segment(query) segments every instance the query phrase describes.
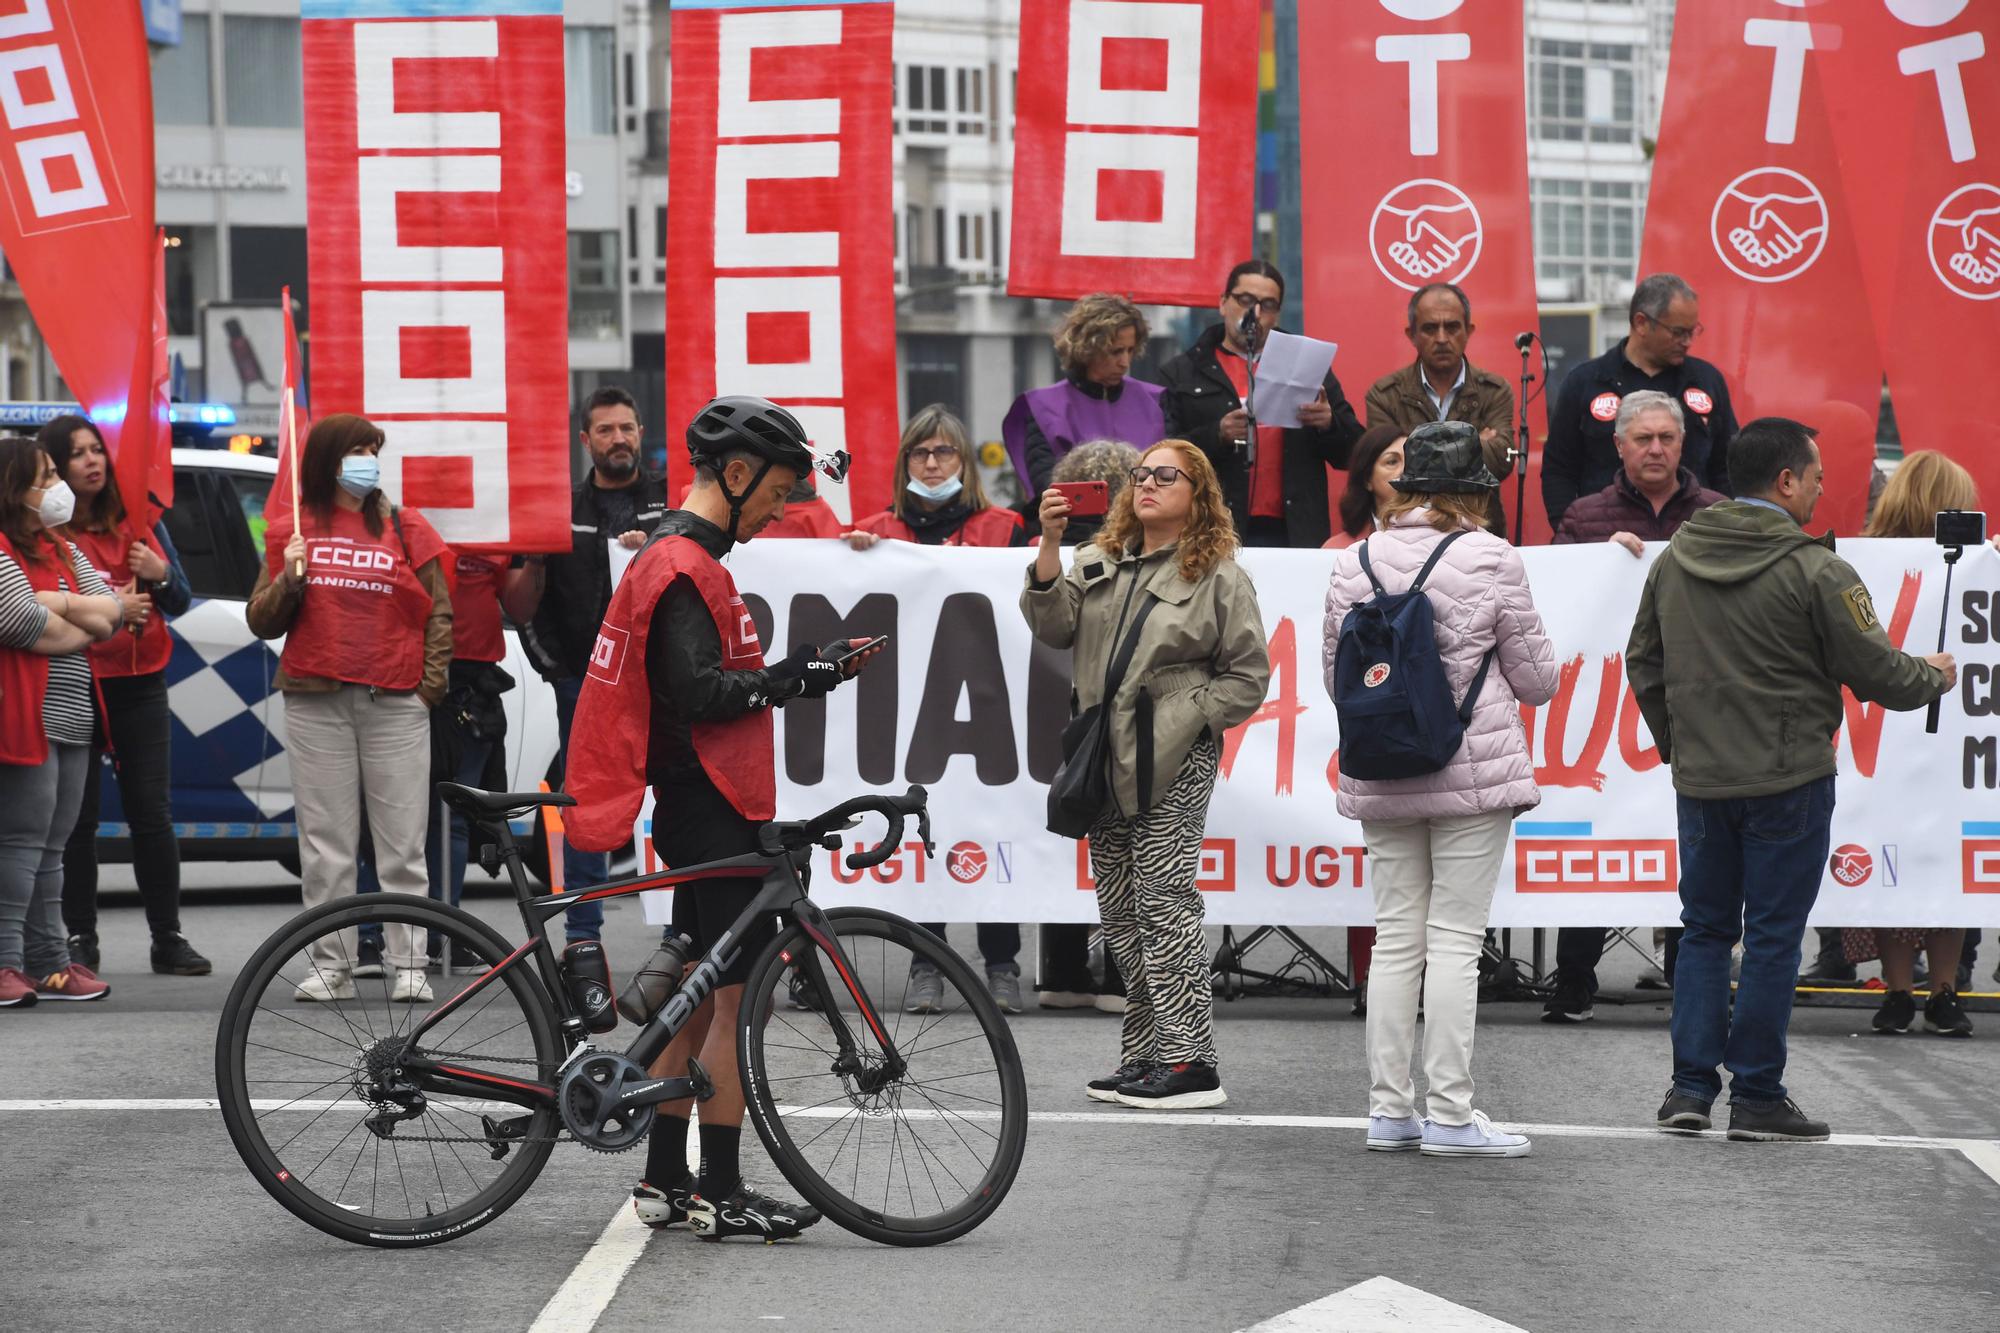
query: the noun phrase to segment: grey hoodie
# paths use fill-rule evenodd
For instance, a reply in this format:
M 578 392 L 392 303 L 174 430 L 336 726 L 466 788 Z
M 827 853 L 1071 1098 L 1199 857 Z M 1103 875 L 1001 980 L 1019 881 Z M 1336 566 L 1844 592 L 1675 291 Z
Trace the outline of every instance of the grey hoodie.
M 1833 537 L 1812 538 L 1785 513 L 1732 500 L 1697 512 L 1683 524 L 1649 574 L 1627 650 L 1627 672 L 1642 711 L 1681 794 L 1706 800 L 1754 797 L 1786 791 L 1836 772 L 1833 738 L 1843 721 L 1842 685 L 1860 699 L 1903 712 L 1924 706 L 1944 692 L 1942 672 L 1891 645 L 1864 583 L 1852 567 L 1833 553 Z

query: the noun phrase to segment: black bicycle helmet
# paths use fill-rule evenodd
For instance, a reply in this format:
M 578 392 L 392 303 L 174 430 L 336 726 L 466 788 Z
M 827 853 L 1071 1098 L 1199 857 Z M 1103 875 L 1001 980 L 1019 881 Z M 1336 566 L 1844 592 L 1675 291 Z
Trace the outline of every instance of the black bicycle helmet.
M 691 460 L 698 466 L 707 465 L 716 476 L 731 509 L 730 538 L 735 539 L 743 505 L 774 465 L 789 468 L 802 477 L 817 469 L 836 481 L 844 481 L 850 457 L 843 451 L 817 450 L 800 422 L 790 411 L 759 397 L 733 394 L 710 401 L 689 424 L 686 435 Z M 763 465 L 741 493 L 732 492 L 720 479 L 721 461 L 731 452 L 746 452 L 763 460 Z

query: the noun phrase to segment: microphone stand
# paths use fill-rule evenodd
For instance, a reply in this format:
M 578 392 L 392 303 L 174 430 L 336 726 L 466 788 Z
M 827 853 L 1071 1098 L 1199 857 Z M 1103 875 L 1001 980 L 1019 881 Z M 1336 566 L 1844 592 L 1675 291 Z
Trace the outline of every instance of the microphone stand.
M 1521 334 L 1515 341 L 1521 357 L 1520 391 L 1517 396 L 1517 439 L 1513 453 L 1516 481 L 1516 510 L 1514 518 L 1514 545 L 1524 546 L 1526 487 L 1530 441 L 1528 411 L 1529 389 L 1535 378 L 1529 368 L 1529 357 L 1534 338 L 1533 334 Z
M 1246 485 L 1250 484 L 1248 473 L 1255 468 L 1257 458 L 1257 428 L 1254 404 L 1254 397 L 1257 368 L 1261 355 L 1262 331 L 1254 309 L 1240 321 L 1238 332 L 1245 344 L 1247 373 L 1244 409 L 1247 420 L 1243 446 L 1246 469 Z
M 1953 569 L 1965 550 L 1962 546 L 1952 545 L 1945 548 L 1944 557 L 1946 572 L 1943 594 L 1943 608 L 1941 612 L 1937 651 L 1942 654 L 1946 649 L 1947 629 L 1950 613 L 1950 598 Z M 1925 729 L 1927 734 L 1937 734 L 1940 723 L 1942 695 L 1928 704 Z

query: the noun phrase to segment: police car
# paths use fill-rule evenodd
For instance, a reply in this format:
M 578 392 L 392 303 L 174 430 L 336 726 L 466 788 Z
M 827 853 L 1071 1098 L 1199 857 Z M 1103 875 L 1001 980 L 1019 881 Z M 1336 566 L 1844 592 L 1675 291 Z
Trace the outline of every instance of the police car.
M 260 641 L 249 631 L 244 611 L 264 560 L 265 505 L 276 479 L 276 459 L 203 444 L 236 424 L 226 404 L 175 404 L 174 505 L 164 520 L 193 590 L 191 609 L 168 623 L 175 647 L 166 671 L 172 722 L 173 819 L 184 859 L 275 860 L 297 874 L 298 851 L 283 695 L 272 686 L 283 641 Z M 559 745 L 553 696 L 533 670 L 510 627 L 503 667 L 518 684 L 502 698 L 507 716 L 503 785 L 511 790 L 532 789 L 550 774 Z M 104 782 L 100 849 L 105 861 L 131 859 L 116 782 Z M 30 433 L 55 416 L 78 410 L 67 403 L 0 403 L 0 427 Z M 539 823 L 520 822 L 515 833 L 534 837 L 528 860 L 537 876 L 547 882 L 546 845 Z

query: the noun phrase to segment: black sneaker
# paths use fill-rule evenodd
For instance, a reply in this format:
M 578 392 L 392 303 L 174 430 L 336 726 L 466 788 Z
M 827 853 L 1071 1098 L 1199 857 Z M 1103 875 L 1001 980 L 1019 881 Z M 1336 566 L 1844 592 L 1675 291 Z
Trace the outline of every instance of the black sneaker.
M 450 946 L 450 973 L 460 975 L 478 975 L 490 970 L 487 962 L 472 950 L 454 938 Z
M 1711 1110 L 1712 1102 L 1670 1089 L 1655 1118 L 1658 1127 L 1664 1130 L 1684 1132 L 1706 1131 L 1712 1128 Z
M 1111 1074 L 1089 1081 L 1086 1085 L 1087 1096 L 1095 1100 L 1115 1104 L 1118 1100 L 1116 1093 L 1119 1086 L 1141 1080 L 1153 1068 L 1150 1061 L 1132 1061 L 1124 1064 Z
M 1591 1021 L 1594 1017 L 1594 1001 L 1588 986 L 1580 981 L 1558 979 L 1552 997 L 1545 1004 L 1542 1022 L 1554 1024 L 1570 1024 Z
M 152 971 L 159 974 L 183 976 L 205 976 L 212 972 L 212 962 L 197 952 L 181 933 L 173 931 L 154 935 L 152 942 L 150 958 Z
M 1972 1026 L 1954 991 L 1947 989 L 1931 995 L 1924 1008 L 1924 1031 L 1948 1037 L 1971 1037 Z
M 1830 1137 L 1828 1123 L 1809 1120 L 1791 1098 L 1779 1102 L 1763 1104 L 1733 1101 L 1727 1138 L 1734 1141 L 1785 1142 L 1824 1142 Z
M 383 978 L 386 974 L 381 957 L 381 946 L 379 941 L 363 936 L 359 941 L 357 948 L 357 963 L 351 970 L 351 976 L 358 979 Z
M 1143 1109 L 1196 1109 L 1223 1105 L 1228 1100 L 1214 1065 L 1182 1061 L 1181 1063 L 1155 1065 L 1141 1078 L 1120 1085 L 1114 1092 L 1115 1100 L 1121 1104 Z
M 1891 991 L 1886 997 L 1872 1020 L 1873 1029 L 1879 1034 L 1900 1034 L 1907 1033 L 1915 1019 L 1917 1010 L 1912 993 L 1908 991 Z
M 735 1191 L 723 1201 L 712 1202 L 691 1191 L 686 1204 L 688 1225 L 700 1239 L 713 1241 L 735 1236 L 750 1235 L 769 1241 L 794 1238 L 821 1219 L 818 1211 L 806 1205 L 789 1203 L 756 1193 L 747 1183 L 740 1183 Z
M 67 942 L 69 955 L 72 962 L 80 963 L 96 972 L 100 964 L 100 949 L 98 937 L 95 933 L 69 935 Z
M 687 1224 L 689 1220 L 689 1201 L 693 1192 L 694 1179 L 690 1176 L 661 1190 L 643 1181 L 632 1191 L 635 1213 L 643 1224 L 654 1229 L 663 1229 Z
M 1846 985 L 1857 981 L 1856 966 L 1838 955 L 1820 954 L 1806 972 L 1799 976 L 1797 984 L 1801 986 Z

